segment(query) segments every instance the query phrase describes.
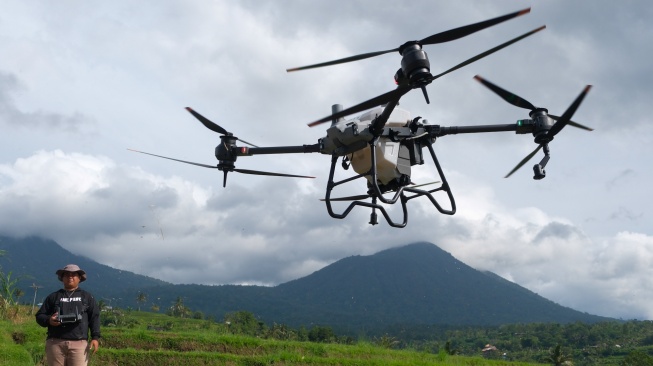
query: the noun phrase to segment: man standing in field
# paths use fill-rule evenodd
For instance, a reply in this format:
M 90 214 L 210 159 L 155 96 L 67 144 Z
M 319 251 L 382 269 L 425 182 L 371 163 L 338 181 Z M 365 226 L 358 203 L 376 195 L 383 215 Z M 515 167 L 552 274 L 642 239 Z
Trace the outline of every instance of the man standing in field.
M 90 293 L 79 288 L 79 283 L 87 280 L 86 272 L 76 265 L 70 264 L 56 271 L 59 280 L 63 282 L 63 288 L 48 295 L 36 315 L 36 322 L 43 327 L 47 327 L 46 353 L 47 365 L 52 366 L 87 366 L 91 349 L 94 354 L 99 347 L 100 329 L 100 313 L 98 305 L 94 298 Z M 90 329 L 91 341 L 89 345 L 89 331 Z

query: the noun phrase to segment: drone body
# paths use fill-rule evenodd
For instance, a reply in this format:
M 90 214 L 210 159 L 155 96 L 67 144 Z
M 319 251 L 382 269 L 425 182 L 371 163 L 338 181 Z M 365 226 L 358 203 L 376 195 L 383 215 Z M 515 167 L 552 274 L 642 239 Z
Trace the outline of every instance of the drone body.
M 243 140 L 191 109 L 186 109 L 207 128 L 220 134 L 220 144 L 214 149 L 218 165 L 203 164 L 137 151 L 141 153 L 198 166 L 217 169 L 223 172 L 223 186 L 226 186 L 228 172 L 246 174 L 302 178 L 315 178 L 309 176 L 277 173 L 235 168 L 237 157 L 269 154 L 319 153 L 331 156 L 331 165 L 324 200 L 329 216 L 343 220 L 355 207 L 371 208 L 370 224 L 377 225 L 377 210 L 392 227 L 406 227 L 408 215 L 407 202 L 425 196 L 440 213 L 452 215 L 457 211 L 452 192 L 432 146 L 438 138 L 447 135 L 467 133 L 508 132 L 533 135 L 537 148 L 517 165 L 506 177 L 512 174 L 534 156 L 538 151 L 543 150 L 544 158 L 533 167 L 535 180 L 545 178 L 545 167 L 550 157 L 549 143 L 567 124 L 591 131 L 591 129 L 570 120 L 591 87 L 587 86 L 570 106 L 560 117 L 549 114 L 546 108 L 536 107 L 524 99 L 493 84 L 479 76 L 474 77 L 510 104 L 530 110 L 529 117 L 510 124 L 470 126 L 449 126 L 430 125 L 419 117 L 412 119 L 409 112 L 398 107 L 400 98 L 413 89 L 421 89 L 425 99 L 429 103 L 426 86 L 438 78 L 500 50 L 545 28 L 542 26 L 471 58 L 437 75 L 431 73 L 428 56 L 421 46 L 451 41 L 527 13 L 531 10 L 525 9 L 510 14 L 432 35 L 419 41 L 410 41 L 394 49 L 368 53 L 313 65 L 289 69 L 288 72 L 346 63 L 397 51 L 402 56 L 401 67 L 395 74 L 396 89 L 346 109 L 339 105 L 332 106 L 332 114 L 309 124 L 310 128 L 326 122 L 332 122 L 325 135 L 313 144 L 294 146 L 260 147 Z M 425 164 L 423 149 L 427 150 L 440 181 L 428 184 L 438 184 L 436 188 L 425 189 L 411 181 L 412 166 Z M 332 198 L 331 194 L 336 187 L 361 179 L 366 183 L 366 193 L 358 196 Z M 334 180 L 338 160 L 345 171 L 351 167 L 356 174 L 339 181 Z M 402 218 L 396 221 L 389 215 L 384 205 L 401 205 Z M 351 201 L 343 212 L 335 212 L 331 202 Z M 364 112 L 357 117 L 345 119 L 346 116 Z M 238 146 L 239 142 L 250 146 Z M 439 195 L 440 201 L 433 195 Z
M 383 107 L 377 107 L 353 119 L 338 121 L 327 129 L 327 136 L 320 140 L 324 147 L 320 152 L 324 154 L 346 156 L 350 162 L 354 171 L 359 174 L 363 174 L 371 170 L 371 148 L 369 143 L 375 136 L 370 130 L 370 126 L 375 118 L 383 112 Z M 376 165 L 378 180 L 381 184 L 385 184 L 404 175 L 410 176 L 410 163 L 407 148 L 398 141 L 394 141 L 387 137 L 381 137 L 376 147 L 377 160 Z M 385 125 L 390 128 L 406 126 L 411 121 L 409 112 L 399 108 L 395 108 L 390 115 Z M 367 176 L 368 180 L 371 184 L 371 176 Z M 338 109 L 337 104 L 333 108 Z M 345 152 L 352 151 L 350 154 Z

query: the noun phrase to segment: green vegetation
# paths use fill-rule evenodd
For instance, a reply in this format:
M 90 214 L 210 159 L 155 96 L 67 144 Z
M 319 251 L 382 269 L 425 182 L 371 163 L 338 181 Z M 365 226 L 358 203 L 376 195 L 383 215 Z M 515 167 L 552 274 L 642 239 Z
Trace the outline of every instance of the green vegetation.
M 202 293 L 208 293 L 206 286 L 174 286 L 165 296 L 151 293 L 147 286 L 125 291 L 124 299 L 132 299 L 135 310 L 112 307 L 112 302 L 120 298 L 107 297 L 101 298 L 103 337 L 100 352 L 93 357 L 93 365 L 310 365 L 527 365 L 536 363 L 550 365 L 576 365 L 653 366 L 653 321 L 616 321 L 561 323 L 548 322 L 486 326 L 446 325 L 428 325 L 428 319 L 416 319 L 413 324 L 363 326 L 354 331 L 338 330 L 328 321 L 313 325 L 310 329 L 268 322 L 278 318 L 268 316 L 266 322 L 250 311 L 220 311 L 216 317 L 215 307 L 204 310 L 209 316 L 197 310 Z M 19 304 L 21 295 L 19 277 L 0 268 L 0 365 L 43 365 L 45 330 L 35 323 L 33 315 L 37 289 L 41 287 L 33 283 L 35 294 L 29 303 Z M 257 300 L 258 309 L 269 308 L 271 288 L 224 286 L 227 291 L 235 290 L 231 298 L 228 292 L 210 292 L 211 303 L 223 302 L 223 309 L 242 309 L 241 295 Z M 277 300 L 285 303 L 305 292 L 303 286 L 315 282 L 293 281 L 292 285 L 281 286 L 283 291 Z M 328 314 L 321 319 L 335 319 L 343 314 L 329 314 L 328 308 L 321 309 L 309 307 L 313 313 Z M 284 306 L 285 312 L 294 317 L 296 307 Z M 394 304 L 396 310 L 406 312 L 403 304 Z M 147 307 L 155 313 L 143 311 Z M 468 295 L 457 293 L 460 298 Z M 188 293 L 182 289 L 194 289 Z M 340 309 L 335 303 L 332 309 Z
M 237 333 L 225 323 L 208 320 L 190 319 L 146 312 L 104 311 L 104 318 L 113 320 L 104 325 L 100 351 L 92 357 L 92 365 L 280 365 L 523 365 L 531 364 L 498 360 L 489 360 L 479 357 L 450 356 L 444 352 L 434 353 L 412 350 L 398 350 L 393 348 L 392 342 L 381 344 L 370 342 L 358 342 L 354 344 L 336 343 L 343 340 L 334 336 L 319 342 L 274 339 L 270 336 L 280 331 L 279 327 L 265 327 L 258 322 L 252 323 L 253 316 L 245 312 L 231 314 L 231 319 L 246 332 L 258 332 L 259 336 Z M 15 317 L 8 319 L 0 320 L 0 365 L 43 365 L 45 330 L 34 322 L 29 306 L 21 306 Z M 302 331 L 292 331 L 294 338 L 309 337 L 310 329 L 302 335 Z
M 598 365 L 641 366 L 653 365 L 653 322 L 618 322 L 587 325 L 580 323 L 567 325 L 549 324 L 507 325 L 499 327 L 454 329 L 434 331 L 430 339 L 406 341 L 389 334 L 367 340 L 338 335 L 328 326 L 293 329 L 281 324 L 266 325 L 249 312 L 243 311 L 228 313 L 222 321 L 188 317 L 190 311 L 170 312 L 166 315 L 142 311 L 104 309 L 102 316 L 102 332 L 101 349 L 93 358 L 93 365 L 358 365 L 532 365 L 536 364 L 557 365 Z M 45 330 L 35 323 L 30 305 L 11 305 L 0 321 L 0 365 L 43 365 Z M 481 357 L 481 350 L 490 343 L 495 346 Z M 170 307 L 179 309 L 180 302 Z M 447 341 L 437 341 L 438 336 Z

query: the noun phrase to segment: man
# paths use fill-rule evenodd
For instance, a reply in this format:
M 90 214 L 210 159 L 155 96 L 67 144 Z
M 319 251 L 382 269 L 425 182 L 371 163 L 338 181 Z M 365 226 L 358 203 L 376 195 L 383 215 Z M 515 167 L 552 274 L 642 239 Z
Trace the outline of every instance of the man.
M 59 280 L 63 282 L 63 288 L 48 295 L 36 315 L 36 320 L 39 325 L 47 327 L 46 358 L 49 366 L 87 366 L 91 349 L 94 354 L 99 347 L 100 329 L 99 307 L 93 296 L 88 292 L 79 288 L 79 284 L 87 279 L 86 272 L 76 265 L 70 264 L 56 271 Z M 89 330 L 91 337 L 90 345 L 88 344 Z

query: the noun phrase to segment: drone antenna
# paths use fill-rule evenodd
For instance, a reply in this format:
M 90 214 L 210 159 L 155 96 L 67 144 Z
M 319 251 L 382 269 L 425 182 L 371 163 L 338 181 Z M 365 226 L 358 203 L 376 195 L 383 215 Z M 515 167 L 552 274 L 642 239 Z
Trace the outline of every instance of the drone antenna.
M 226 187 L 226 183 L 227 179 L 228 170 L 224 170 L 223 187 L 223 188 Z
M 332 108 L 332 115 L 336 115 L 335 114 L 340 112 L 343 111 L 343 106 L 340 104 L 333 104 L 331 110 Z M 332 126 L 336 124 L 340 121 L 344 119 L 344 117 L 339 117 L 341 118 L 333 118 L 332 121 Z
M 425 85 L 422 85 L 421 88 L 422 91 L 426 102 L 428 104 L 430 104 L 430 102 L 427 91 Z

